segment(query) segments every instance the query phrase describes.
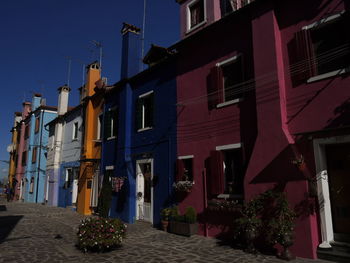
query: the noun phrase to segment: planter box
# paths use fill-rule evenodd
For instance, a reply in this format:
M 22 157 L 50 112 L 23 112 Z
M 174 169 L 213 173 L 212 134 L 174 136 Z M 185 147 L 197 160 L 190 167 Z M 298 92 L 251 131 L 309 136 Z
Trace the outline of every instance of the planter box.
M 189 236 L 188 237 L 192 235 L 197 234 L 198 230 L 198 223 L 191 224 L 183 222 L 171 221 L 169 223 L 169 232 L 180 235 L 187 236 Z

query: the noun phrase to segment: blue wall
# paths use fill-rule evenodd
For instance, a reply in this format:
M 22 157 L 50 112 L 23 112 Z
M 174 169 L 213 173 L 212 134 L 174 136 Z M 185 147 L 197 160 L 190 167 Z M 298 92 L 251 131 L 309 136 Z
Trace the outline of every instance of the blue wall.
M 46 176 L 45 172 L 46 168 L 46 155 L 47 151 L 46 148 L 48 141 L 48 130 L 45 129 L 45 124 L 46 124 L 56 118 L 57 114 L 56 112 L 46 111 L 39 108 L 33 112 L 33 113 L 30 117 L 30 126 L 29 143 L 27 146 L 28 155 L 27 164 L 25 175 L 27 181 L 26 188 L 25 201 L 30 202 L 36 203 L 40 203 L 44 202 L 45 187 L 46 181 Z M 35 119 L 40 115 L 39 131 L 35 134 Z M 37 146 L 37 156 L 35 164 L 32 162 L 33 158 L 33 147 Z M 33 193 L 29 193 L 31 178 L 34 177 L 34 189 Z M 34 105 L 36 106 L 36 97 L 34 97 Z

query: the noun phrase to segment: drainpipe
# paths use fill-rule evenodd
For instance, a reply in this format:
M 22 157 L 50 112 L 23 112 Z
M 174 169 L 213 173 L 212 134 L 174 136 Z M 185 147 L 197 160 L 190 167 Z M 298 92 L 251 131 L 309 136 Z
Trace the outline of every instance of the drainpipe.
M 38 196 L 39 184 L 40 168 L 41 157 L 42 141 L 42 135 L 43 129 L 44 115 L 45 111 L 43 109 L 41 116 L 41 123 L 40 134 L 39 151 L 38 171 L 37 176 L 36 193 L 36 204 L 38 201 Z
M 208 209 L 207 208 L 207 193 L 206 176 L 206 169 L 205 167 L 202 173 L 203 173 L 203 188 L 204 206 L 204 210 Z M 204 233 L 205 237 L 208 237 L 208 225 L 206 221 L 204 224 Z

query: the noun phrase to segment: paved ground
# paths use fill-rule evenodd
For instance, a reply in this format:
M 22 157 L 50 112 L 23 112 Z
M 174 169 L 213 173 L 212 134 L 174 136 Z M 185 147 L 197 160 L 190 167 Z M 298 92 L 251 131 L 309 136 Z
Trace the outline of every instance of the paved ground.
M 85 262 L 192 262 L 274 262 L 284 262 L 272 256 L 246 254 L 240 250 L 235 250 L 228 246 L 219 245 L 215 239 L 195 236 L 189 238 L 171 234 L 152 228 L 149 224 L 139 223 L 128 226 L 128 235 L 120 249 L 107 253 L 83 253 L 75 248 L 77 226 L 83 217 L 68 209 L 46 206 L 38 204 L 17 203 L 13 202 L 9 203 L 0 200 L 0 262 Z M 297 259 L 294 263 L 318 263 L 327 261 L 317 261 L 302 259 Z M 62 235 L 61 239 L 54 238 L 57 234 Z

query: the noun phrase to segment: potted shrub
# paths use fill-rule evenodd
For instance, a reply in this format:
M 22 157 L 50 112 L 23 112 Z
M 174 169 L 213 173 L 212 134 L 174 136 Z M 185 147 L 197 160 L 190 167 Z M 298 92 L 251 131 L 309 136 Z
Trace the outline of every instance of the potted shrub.
M 77 247 L 81 250 L 85 252 L 89 251 L 94 252 L 104 252 L 109 251 L 120 246 L 126 234 L 126 225 L 122 221 L 118 219 L 96 218 L 88 218 L 83 220 L 79 226 L 77 234 L 78 238 Z
M 161 210 L 161 222 L 163 231 L 167 231 L 169 222 L 170 215 L 171 213 L 171 209 L 169 208 L 165 208 Z
M 186 236 L 190 236 L 196 234 L 198 231 L 197 215 L 196 211 L 193 207 L 189 206 L 190 207 L 187 207 L 184 215 L 180 215 L 178 212 L 178 207 L 174 211 L 173 209 L 173 214 L 170 219 L 169 230 L 172 234 L 173 233 Z

